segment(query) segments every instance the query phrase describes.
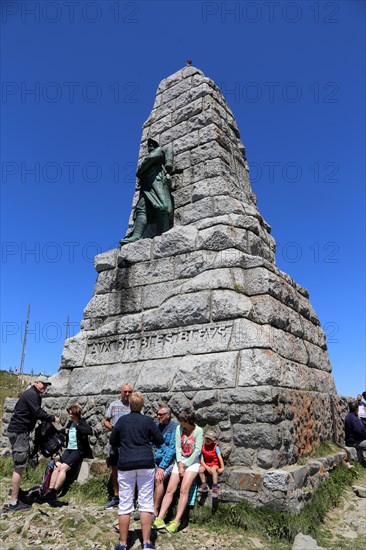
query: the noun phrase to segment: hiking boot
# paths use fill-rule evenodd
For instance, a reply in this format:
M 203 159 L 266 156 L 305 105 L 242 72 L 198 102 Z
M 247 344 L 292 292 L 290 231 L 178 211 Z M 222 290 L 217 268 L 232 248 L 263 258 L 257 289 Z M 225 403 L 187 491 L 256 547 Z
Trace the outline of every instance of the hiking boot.
M 156 549 L 155 545 L 151 542 L 144 542 L 142 548 L 144 549 L 142 550 L 147 549 L 149 549 L 156 550 Z
M 104 510 L 111 510 L 116 507 L 118 507 L 119 503 L 119 497 L 115 496 L 113 496 L 111 500 L 104 506 Z
M 153 523 L 151 527 L 153 529 L 164 529 L 166 526 L 165 521 L 157 517 Z
M 57 494 L 55 490 L 53 489 L 49 489 L 45 494 L 43 498 L 43 501 L 46 502 L 55 502 L 57 499 Z
M 203 482 L 205 483 L 203 483 L 198 487 L 197 491 L 200 493 L 207 493 L 208 491 L 208 487 L 207 483 Z
M 25 511 L 30 509 L 31 507 L 31 505 L 21 502 L 23 501 L 18 500 L 18 501 L 15 505 L 9 504 L 6 511 L 14 512 L 19 511 Z
M 127 544 L 125 545 L 123 545 L 119 543 L 119 544 L 114 547 L 114 550 L 128 550 L 128 548 Z
M 168 532 L 173 534 L 177 532 L 179 528 L 180 525 L 181 524 L 174 521 L 171 521 L 166 527 L 166 529 Z

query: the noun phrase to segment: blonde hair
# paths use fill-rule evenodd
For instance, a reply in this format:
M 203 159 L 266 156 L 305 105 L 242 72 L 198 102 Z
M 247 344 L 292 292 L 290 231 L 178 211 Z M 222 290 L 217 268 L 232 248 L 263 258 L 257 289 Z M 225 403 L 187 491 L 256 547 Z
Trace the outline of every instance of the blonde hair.
M 138 392 L 133 392 L 130 397 L 130 408 L 131 412 L 140 412 L 142 409 L 144 405 L 144 397 L 142 393 Z

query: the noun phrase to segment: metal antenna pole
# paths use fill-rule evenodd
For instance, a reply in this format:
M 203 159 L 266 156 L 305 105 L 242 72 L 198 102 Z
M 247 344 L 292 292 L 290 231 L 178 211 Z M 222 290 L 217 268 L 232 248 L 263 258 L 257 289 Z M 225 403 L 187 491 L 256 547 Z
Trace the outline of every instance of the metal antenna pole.
M 65 340 L 69 338 L 69 314 L 67 317 L 66 323 L 65 336 Z
M 19 374 L 23 374 L 25 357 L 26 349 L 26 343 L 28 327 L 29 323 L 30 309 L 30 305 L 29 303 L 28 307 L 26 320 L 25 327 L 23 343 L 21 361 L 19 372 Z

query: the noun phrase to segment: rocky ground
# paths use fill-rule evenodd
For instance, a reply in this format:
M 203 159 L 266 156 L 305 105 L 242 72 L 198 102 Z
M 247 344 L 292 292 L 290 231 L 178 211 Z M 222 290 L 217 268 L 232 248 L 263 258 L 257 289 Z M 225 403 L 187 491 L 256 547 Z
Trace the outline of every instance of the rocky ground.
M 114 525 L 117 515 L 116 511 L 105 511 L 95 504 L 81 504 L 73 497 L 64 496 L 56 506 L 52 507 L 48 504 L 34 504 L 28 512 L 8 513 L 3 508 L 0 520 L 0 545 L 3 550 L 23 550 L 27 549 L 58 550 L 90 549 L 103 550 L 112 550 L 119 539 Z M 175 535 L 158 533 L 155 545 L 161 550 L 212 550 L 259 549 L 284 550 L 292 548 L 290 544 L 267 541 L 263 536 L 245 531 L 233 531 L 228 525 L 217 533 L 191 525 Z M 366 545 L 366 498 L 357 495 L 350 488 L 345 495 L 340 506 L 328 513 L 318 545 L 328 549 L 352 549 L 356 546 L 360 548 Z M 139 521 L 132 521 L 130 530 L 131 538 L 131 547 L 135 550 L 141 547 L 140 540 L 141 534 Z M 10 479 L 4 479 L 1 484 L 1 502 L 6 503 Z M 358 486 L 365 487 L 366 473 L 356 481 Z M 314 547 L 307 546 L 304 550 L 309 550 Z

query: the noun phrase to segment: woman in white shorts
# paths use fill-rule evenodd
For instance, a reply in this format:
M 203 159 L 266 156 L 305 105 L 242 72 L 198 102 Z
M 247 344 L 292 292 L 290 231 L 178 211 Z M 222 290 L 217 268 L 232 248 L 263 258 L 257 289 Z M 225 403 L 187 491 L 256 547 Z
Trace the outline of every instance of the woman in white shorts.
M 195 424 L 195 413 L 192 411 L 180 413 L 178 419 L 180 424 L 176 430 L 176 462 L 172 471 L 166 493 L 162 502 L 159 515 L 155 520 L 152 527 L 156 529 L 165 529 L 172 534 L 178 531 L 182 517 L 187 505 L 190 487 L 198 474 L 200 465 L 200 458 L 203 441 L 203 429 Z M 181 480 L 180 496 L 178 503 L 176 517 L 167 525 L 165 524 L 164 518 L 172 502 L 174 494 L 178 486 Z
M 119 418 L 111 433 L 110 440 L 112 447 L 119 448 L 118 473 L 119 493 L 119 507 L 118 511 L 119 519 L 120 541 L 114 550 L 128 550 L 127 542 L 130 519 L 130 515 L 134 508 L 135 484 L 138 488 L 138 497 L 143 544 L 142 549 L 155 549 L 155 545 L 150 541 L 152 515 L 154 510 L 154 489 L 155 467 L 152 444 L 158 446 L 164 443 L 164 438 L 152 418 L 141 414 L 144 403 L 144 396 L 138 392 L 133 392 L 129 400 L 131 412 Z

